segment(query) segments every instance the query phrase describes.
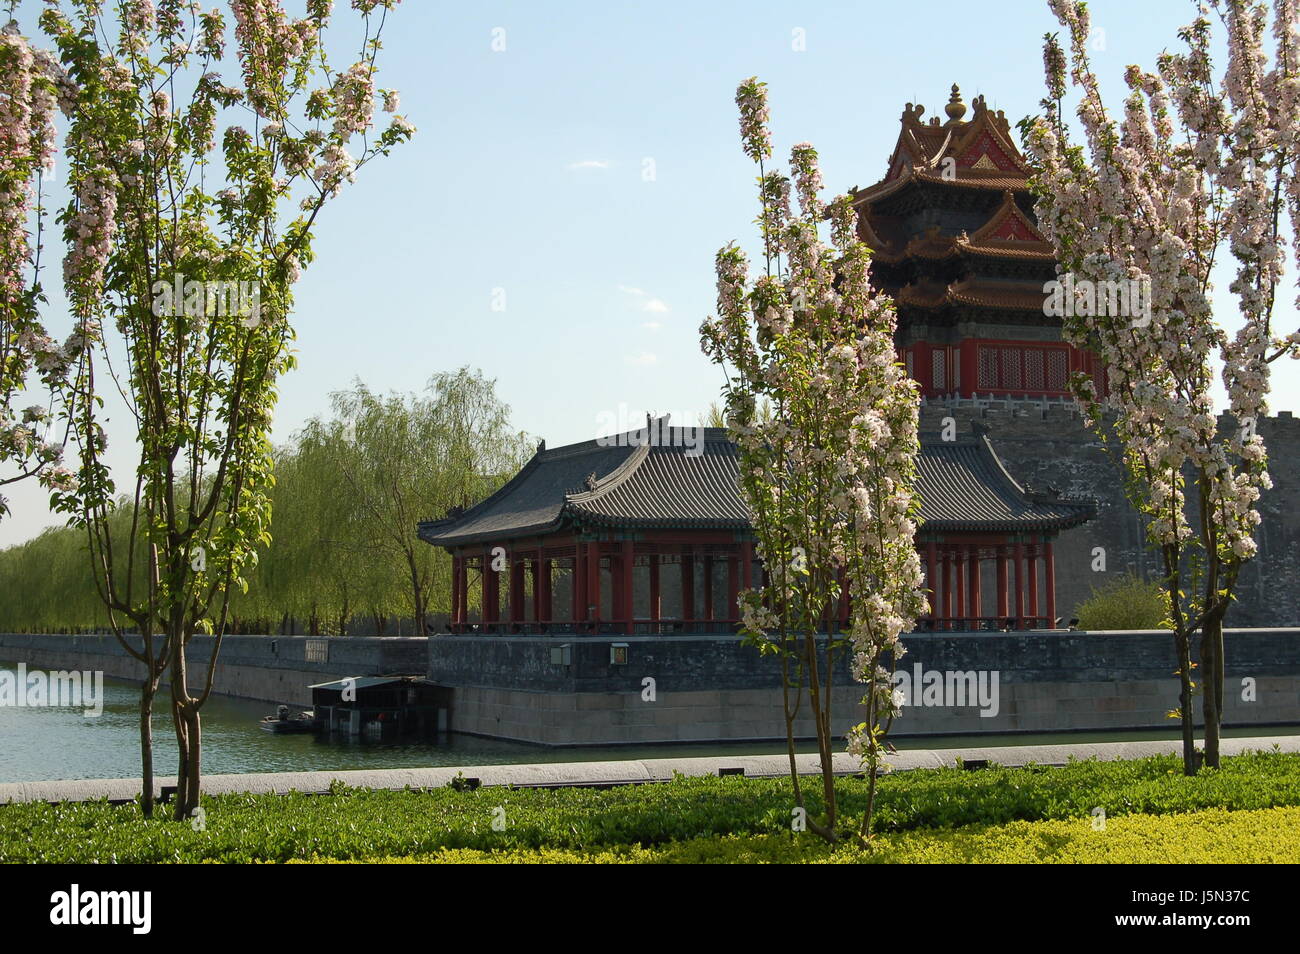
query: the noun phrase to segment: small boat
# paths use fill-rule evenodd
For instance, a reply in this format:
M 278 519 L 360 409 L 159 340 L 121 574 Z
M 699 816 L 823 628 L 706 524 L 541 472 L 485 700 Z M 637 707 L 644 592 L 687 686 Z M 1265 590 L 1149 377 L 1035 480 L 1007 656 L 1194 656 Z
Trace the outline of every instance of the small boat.
M 291 715 L 288 706 L 282 705 L 278 707 L 276 715 L 269 715 L 260 720 L 259 727 L 265 731 L 278 734 L 301 733 L 314 731 L 314 711 L 306 710 Z

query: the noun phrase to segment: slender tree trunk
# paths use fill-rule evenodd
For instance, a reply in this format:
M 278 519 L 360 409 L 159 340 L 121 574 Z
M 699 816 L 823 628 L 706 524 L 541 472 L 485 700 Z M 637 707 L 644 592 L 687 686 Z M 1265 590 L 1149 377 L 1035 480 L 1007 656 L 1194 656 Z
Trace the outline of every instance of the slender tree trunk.
M 157 689 L 157 680 L 152 671 L 147 674 L 141 690 L 139 720 L 142 772 L 142 810 L 145 818 L 151 818 L 154 810 L 155 795 L 151 719 L 154 699 Z
M 790 693 L 790 661 L 789 639 L 783 627 L 781 638 L 782 648 L 781 662 L 782 666 L 783 710 L 785 720 L 788 758 L 795 804 L 798 808 L 804 808 L 804 803 L 800 779 L 797 767 L 795 729 L 795 721 L 797 713 L 798 693 L 802 690 L 797 690 L 795 704 L 791 706 Z
M 810 707 L 815 720 L 825 810 L 827 822 L 824 830 L 810 821 L 808 826 L 829 841 L 835 841 L 836 805 L 832 756 L 830 748 L 829 725 L 823 717 L 821 702 L 821 682 L 817 654 L 815 629 L 805 635 L 804 645 L 808 660 Z
M 422 636 L 428 636 L 425 615 L 425 598 L 414 556 L 408 553 L 407 557 L 413 591 L 413 607 L 415 615 L 415 624 L 416 634 Z
M 173 676 L 172 688 L 173 700 L 173 714 L 179 751 L 176 798 L 173 815 L 174 820 L 181 821 L 191 818 L 199 805 L 201 786 L 201 721 L 199 709 L 194 700 L 189 698 L 186 680 L 187 676 L 182 655 L 182 660 Z
M 1224 652 L 1223 633 L 1223 616 L 1217 612 L 1211 612 L 1202 626 L 1201 650 L 1203 708 L 1205 727 L 1205 745 L 1204 764 L 1212 769 L 1220 766 L 1220 745 L 1223 698 L 1223 656 Z
M 1194 736 L 1194 709 L 1190 647 L 1190 639 L 1186 634 L 1175 632 L 1175 641 L 1179 664 L 1180 692 L 1180 718 L 1183 748 L 1184 774 L 1193 777 L 1197 772 L 1198 767 Z
M 176 695 L 175 674 L 173 674 L 171 711 L 173 720 L 173 726 L 178 748 L 177 784 L 173 802 L 173 819 L 179 821 L 184 819 L 184 813 L 182 807 L 188 797 L 188 757 L 189 747 L 187 733 L 188 729 L 181 710 L 180 703 Z

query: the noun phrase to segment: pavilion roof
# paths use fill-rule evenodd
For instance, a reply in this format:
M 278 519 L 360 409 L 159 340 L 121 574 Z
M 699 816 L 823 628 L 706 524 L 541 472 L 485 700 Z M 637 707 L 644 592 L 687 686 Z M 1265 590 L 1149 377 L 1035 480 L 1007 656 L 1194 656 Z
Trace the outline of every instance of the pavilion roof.
M 460 514 L 419 524 L 419 536 L 430 544 L 448 547 L 482 544 L 564 531 L 603 528 L 654 529 L 749 530 L 749 513 L 738 486 L 738 449 L 723 429 L 703 428 L 702 453 L 693 453 L 693 430 L 663 426 L 656 445 L 636 445 L 637 431 L 618 436 L 607 446 L 595 440 L 550 450 L 540 449 L 517 476 L 481 503 Z M 981 434 L 965 440 L 945 441 L 923 435 L 918 467 L 922 529 L 934 531 L 1007 532 L 1066 529 L 1089 520 L 1096 511 L 1091 503 L 1028 492 L 1008 474 L 987 439 Z

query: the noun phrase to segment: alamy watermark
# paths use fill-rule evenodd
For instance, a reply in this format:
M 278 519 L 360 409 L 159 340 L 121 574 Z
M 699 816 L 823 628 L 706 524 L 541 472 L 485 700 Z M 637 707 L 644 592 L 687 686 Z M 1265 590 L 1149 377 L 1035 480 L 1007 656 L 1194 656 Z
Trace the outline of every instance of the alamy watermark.
M 966 671 L 946 670 L 926 670 L 917 662 L 910 672 L 902 668 L 893 674 L 895 702 L 902 707 L 911 706 L 942 708 L 980 707 L 980 717 L 996 717 L 999 712 L 1000 684 L 1000 671 L 976 670 Z
M 149 890 L 96 891 L 81 889 L 79 884 L 73 883 L 68 891 L 56 891 L 51 896 L 50 924 L 58 926 L 129 926 L 135 935 L 150 934 L 152 896 Z
M 1098 317 L 1105 316 L 1130 318 L 1132 327 L 1146 327 L 1151 322 L 1151 284 L 1149 278 L 1134 279 L 1119 281 L 1093 281 L 1085 279 L 1076 280 L 1072 273 L 1066 272 L 1061 279 L 1046 282 L 1043 287 L 1044 296 L 1043 313 L 1049 317 Z
M 157 317 L 240 317 L 245 328 L 256 328 L 261 322 L 260 282 L 256 280 L 187 280 L 183 274 L 177 273 L 171 282 L 159 280 L 151 288 L 153 294 L 152 311 Z
M 616 412 L 604 411 L 597 415 L 597 444 L 604 447 L 621 446 L 685 447 L 687 457 L 700 457 L 704 451 L 705 431 L 704 426 L 671 426 L 672 414 L 665 414 L 659 417 L 631 412 L 626 404 L 620 404 Z
M 0 707 L 27 708 L 54 707 L 81 708 L 86 717 L 98 717 L 103 713 L 103 671 L 56 671 L 28 670 L 26 663 L 19 663 L 16 670 L 0 669 Z

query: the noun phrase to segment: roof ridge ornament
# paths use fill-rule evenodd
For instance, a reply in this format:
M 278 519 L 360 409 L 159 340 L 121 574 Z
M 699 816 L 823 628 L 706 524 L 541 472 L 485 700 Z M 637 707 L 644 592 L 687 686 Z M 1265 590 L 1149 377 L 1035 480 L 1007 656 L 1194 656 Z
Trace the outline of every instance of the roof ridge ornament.
M 949 124 L 954 124 L 960 122 L 964 116 L 967 110 L 967 106 L 962 100 L 958 84 L 954 83 L 951 88 L 951 93 L 949 101 L 945 108 L 945 111 L 949 118 Z M 977 102 L 982 102 L 982 98 L 977 98 Z
M 586 476 L 584 480 L 584 486 L 587 491 L 595 491 L 597 484 L 597 474 L 593 471 Z

